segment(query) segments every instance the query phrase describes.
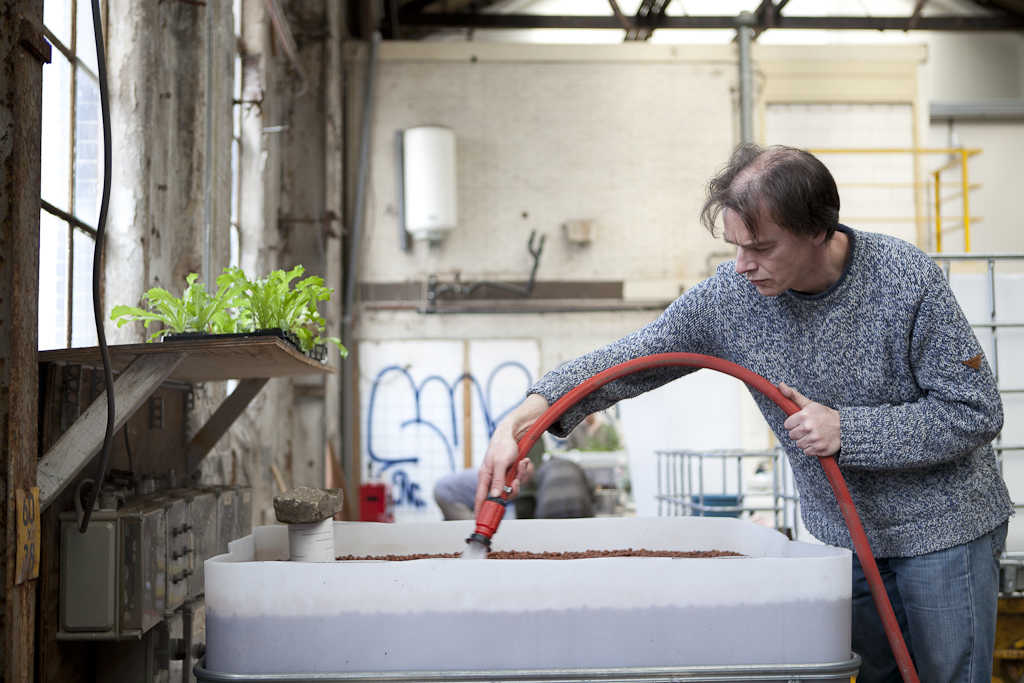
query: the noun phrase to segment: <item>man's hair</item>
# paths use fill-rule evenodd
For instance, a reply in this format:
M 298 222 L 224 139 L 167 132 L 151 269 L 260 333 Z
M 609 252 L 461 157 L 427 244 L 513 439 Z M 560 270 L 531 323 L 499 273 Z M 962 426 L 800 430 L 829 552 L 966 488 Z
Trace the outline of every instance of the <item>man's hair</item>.
M 717 219 L 725 208 L 736 212 L 756 240 L 758 233 L 758 224 L 762 218 L 768 218 L 785 230 L 795 234 L 814 237 L 824 234 L 828 240 L 838 227 L 840 198 L 834 178 L 822 162 L 807 151 L 785 146 L 760 147 L 754 144 L 742 144 L 734 151 L 725 167 L 708 182 L 706 199 L 700 215 L 701 223 L 714 235 Z

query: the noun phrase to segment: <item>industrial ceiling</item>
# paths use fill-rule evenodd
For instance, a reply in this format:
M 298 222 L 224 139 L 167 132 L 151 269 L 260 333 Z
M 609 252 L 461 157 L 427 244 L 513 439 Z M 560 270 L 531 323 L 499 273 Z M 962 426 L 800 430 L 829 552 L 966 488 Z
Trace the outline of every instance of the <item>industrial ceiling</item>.
M 881 5 L 889 11 L 884 15 L 872 11 L 865 1 L 810 4 L 785 0 L 751 0 L 747 2 L 713 3 L 690 0 L 593 0 L 585 4 L 589 13 L 554 14 L 537 10 L 537 1 L 521 0 L 383 0 L 379 3 L 368 0 L 352 4 L 356 14 L 351 24 L 360 33 L 378 29 L 385 39 L 421 39 L 439 31 L 454 29 L 608 29 L 625 31 L 625 40 L 648 40 L 657 29 L 735 29 L 743 23 L 752 26 L 757 34 L 770 29 L 827 29 L 965 31 L 1024 31 L 1024 0 L 905 0 Z M 733 14 L 721 14 L 722 7 L 740 10 Z M 826 14 L 819 13 L 826 6 Z

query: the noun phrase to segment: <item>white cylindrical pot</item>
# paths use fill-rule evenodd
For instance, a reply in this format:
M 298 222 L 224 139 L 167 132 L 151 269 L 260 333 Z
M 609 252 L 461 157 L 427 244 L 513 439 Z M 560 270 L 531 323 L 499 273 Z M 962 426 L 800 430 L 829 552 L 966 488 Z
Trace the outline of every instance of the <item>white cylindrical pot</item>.
M 456 148 L 454 131 L 444 126 L 421 126 L 408 129 L 403 132 L 403 175 L 405 228 L 414 238 L 435 241 L 454 228 L 457 222 L 456 181 Z
M 298 562 L 332 562 L 336 559 L 333 528 L 333 518 L 329 518 L 320 522 L 305 524 L 294 523 L 288 525 L 289 551 L 291 561 Z

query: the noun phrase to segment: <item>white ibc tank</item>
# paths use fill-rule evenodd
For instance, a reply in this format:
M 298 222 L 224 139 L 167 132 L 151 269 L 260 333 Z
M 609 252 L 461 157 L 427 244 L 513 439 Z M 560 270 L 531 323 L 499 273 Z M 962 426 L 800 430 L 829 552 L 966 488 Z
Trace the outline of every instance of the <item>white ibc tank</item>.
M 415 239 L 439 240 L 448 231 L 454 228 L 457 222 L 455 135 L 451 129 L 440 126 L 421 126 L 405 130 L 403 134 L 404 200 L 405 228 Z
M 702 517 L 513 520 L 503 522 L 494 539 L 495 550 L 578 551 L 590 549 L 733 550 L 747 557 L 691 558 L 619 557 L 570 560 L 429 559 L 401 561 L 288 562 L 288 530 L 282 526 L 257 526 L 252 535 L 229 544 L 230 552 L 205 562 L 207 668 L 219 674 L 338 674 L 349 672 L 548 669 L 819 664 L 849 661 L 851 637 L 851 553 L 844 549 L 789 541 L 780 533 L 737 519 Z M 339 554 L 370 555 L 462 552 L 474 520 L 391 524 L 334 522 L 335 546 Z

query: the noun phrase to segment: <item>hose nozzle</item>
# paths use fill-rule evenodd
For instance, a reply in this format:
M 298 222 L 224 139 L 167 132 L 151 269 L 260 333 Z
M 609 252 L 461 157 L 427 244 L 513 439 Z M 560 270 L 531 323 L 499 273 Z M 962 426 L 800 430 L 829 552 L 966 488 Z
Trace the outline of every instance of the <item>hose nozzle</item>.
M 467 543 L 477 542 L 489 551 L 492 538 L 498 527 L 504 515 L 506 507 L 509 501 L 506 497 L 509 493 L 504 493 L 502 497 L 487 497 L 476 515 L 476 527 L 473 533 L 467 539 Z

